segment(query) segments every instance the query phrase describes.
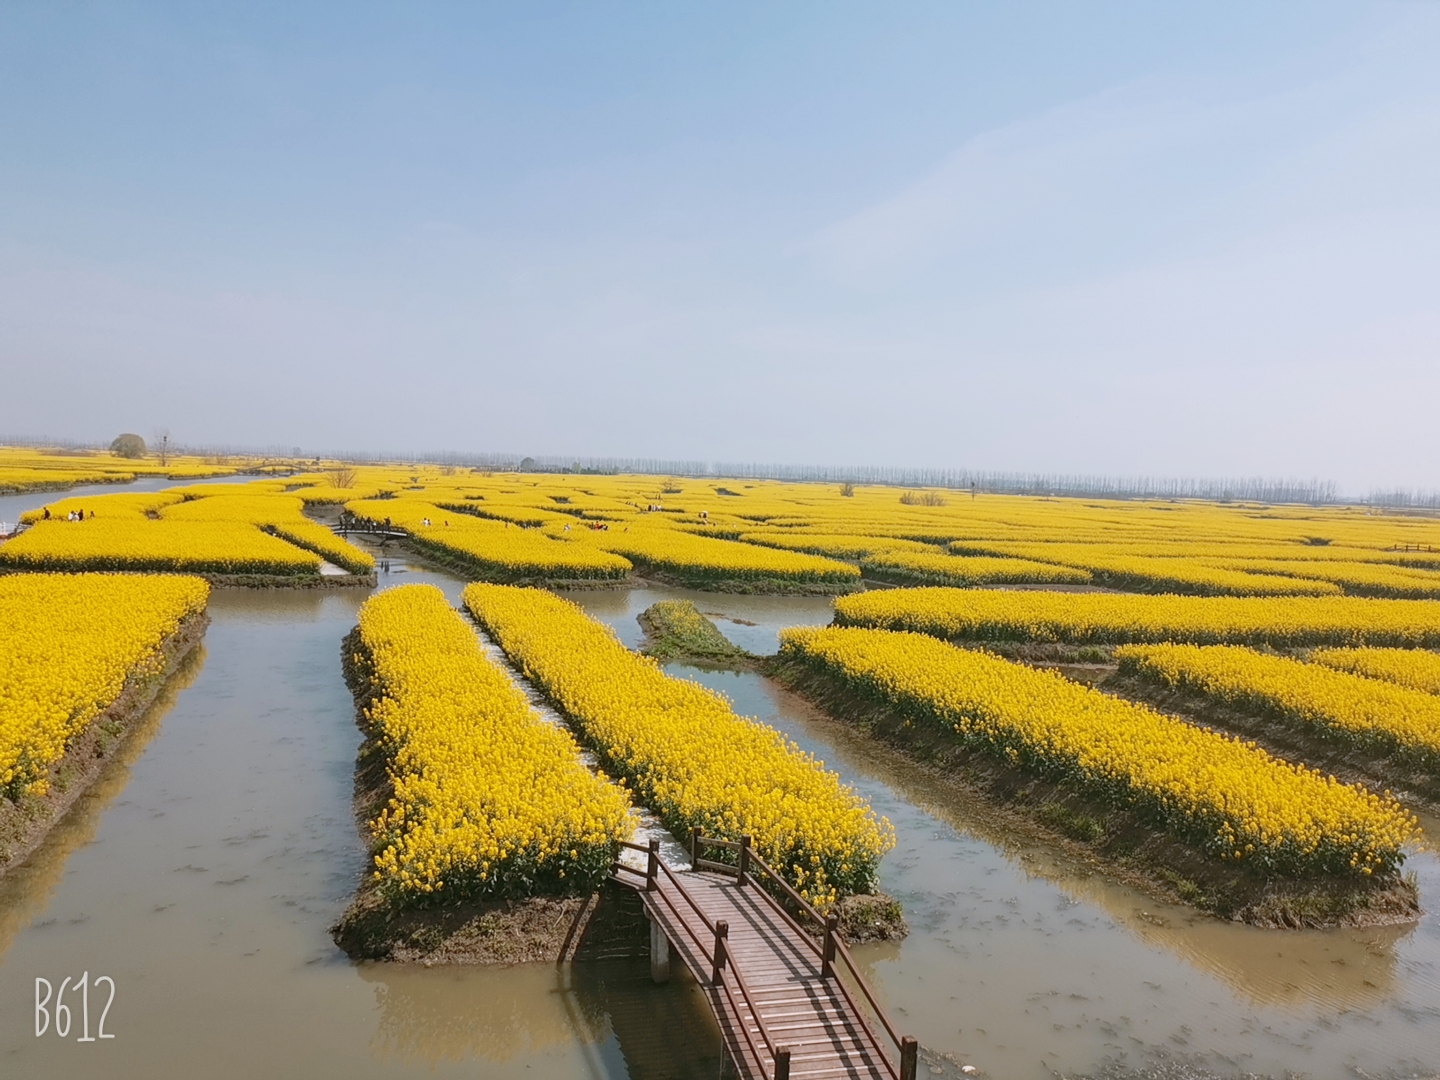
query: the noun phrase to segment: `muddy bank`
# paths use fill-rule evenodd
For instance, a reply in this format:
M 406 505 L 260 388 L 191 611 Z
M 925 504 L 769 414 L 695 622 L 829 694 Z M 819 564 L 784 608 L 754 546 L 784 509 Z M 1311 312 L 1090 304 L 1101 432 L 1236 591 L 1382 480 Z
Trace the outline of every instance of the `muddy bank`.
M 692 575 L 666 570 L 636 562 L 637 576 L 662 585 L 716 593 L 770 595 L 815 596 L 843 595 L 864 590 L 860 579 L 844 583 L 804 582 L 782 579 L 713 579 L 703 575 Z
M 648 956 L 648 925 L 638 893 L 608 881 L 592 895 L 473 901 L 430 908 L 394 909 L 368 880 L 332 930 L 334 941 L 351 958 L 430 966 L 450 964 L 501 964 L 643 958 Z
M 1398 873 L 1370 879 L 1280 877 L 1252 871 L 1248 867 L 1218 863 L 1195 846 L 1164 831 L 1139 808 L 1113 805 L 1086 792 L 1059 786 L 1044 776 L 962 743 L 956 735 L 936 725 L 914 724 L 884 705 L 856 695 L 835 680 L 802 665 L 777 661 L 769 662 L 765 673 L 833 718 L 892 747 L 945 784 L 984 800 L 1011 830 L 1059 848 L 1102 873 L 1165 900 L 1185 904 L 1221 918 L 1267 928 L 1351 927 L 1402 924 L 1420 916 L 1417 887 L 1411 877 Z
M 378 582 L 374 571 L 365 574 L 319 575 L 212 574 L 204 573 L 195 575 L 203 578 L 216 587 L 240 588 L 303 589 L 317 590 L 343 588 L 374 588 Z
M 65 753 L 48 771 L 49 791 L 42 797 L 22 796 L 15 802 L 0 796 L 0 875 L 24 862 L 96 778 L 135 727 L 171 677 L 201 641 L 210 618 L 203 612 L 184 619 L 176 631 L 160 645 L 164 664 L 159 672 L 129 678 L 119 695 L 70 745 Z

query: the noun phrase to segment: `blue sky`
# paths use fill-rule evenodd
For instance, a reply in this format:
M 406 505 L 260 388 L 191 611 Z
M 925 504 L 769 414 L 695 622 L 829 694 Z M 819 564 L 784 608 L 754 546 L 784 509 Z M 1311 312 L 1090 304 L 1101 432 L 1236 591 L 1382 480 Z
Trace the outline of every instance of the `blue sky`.
M 86 439 L 165 428 L 181 441 L 335 449 L 453 450 L 1146 474 L 1323 476 L 1357 492 L 1376 486 L 1439 487 L 1435 410 L 1440 391 L 1440 4 L 1219 3 L 769 4 L 59 4 L 15 2 L 0 7 L 0 432 Z

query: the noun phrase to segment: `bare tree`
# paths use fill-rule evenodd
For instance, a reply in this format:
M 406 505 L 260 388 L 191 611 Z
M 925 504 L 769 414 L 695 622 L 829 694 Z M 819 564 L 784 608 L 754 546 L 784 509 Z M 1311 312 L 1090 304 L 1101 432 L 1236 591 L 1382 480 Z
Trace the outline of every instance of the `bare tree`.
M 353 487 L 359 473 L 355 467 L 341 464 L 327 471 L 326 476 L 332 486 L 336 488 L 345 489 Z
M 933 506 L 937 507 L 946 505 L 946 499 L 936 491 L 926 491 L 916 492 L 908 491 L 901 494 L 899 501 L 905 505 Z

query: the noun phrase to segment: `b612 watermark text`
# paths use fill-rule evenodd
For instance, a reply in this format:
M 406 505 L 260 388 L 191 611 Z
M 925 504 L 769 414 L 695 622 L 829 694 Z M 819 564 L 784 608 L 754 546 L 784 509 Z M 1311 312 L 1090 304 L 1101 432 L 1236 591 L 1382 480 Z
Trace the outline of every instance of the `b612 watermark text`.
M 74 1019 L 71 1007 L 65 1000 L 67 993 L 79 996 L 80 1034 L 76 1035 L 76 1042 L 89 1042 L 115 1038 L 114 1034 L 105 1032 L 105 1021 L 115 997 L 116 987 L 113 979 L 107 975 L 97 976 L 92 982 L 87 971 L 77 980 L 67 976 L 56 991 L 48 979 L 37 977 L 35 981 L 35 1034 L 38 1039 L 50 1032 L 63 1039 L 70 1037 Z M 108 996 L 99 1015 L 95 1034 L 91 1035 L 90 991 L 92 987 L 97 991 L 97 1006 L 101 984 L 108 984 Z

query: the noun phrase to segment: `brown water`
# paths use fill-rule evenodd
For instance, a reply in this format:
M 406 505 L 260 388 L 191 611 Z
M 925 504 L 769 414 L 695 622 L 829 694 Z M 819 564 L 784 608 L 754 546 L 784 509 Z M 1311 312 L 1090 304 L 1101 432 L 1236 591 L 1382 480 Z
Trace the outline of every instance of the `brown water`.
M 314 593 L 224 591 L 214 594 L 206 643 L 101 780 L 30 865 L 0 881 L 0 1077 L 390 1077 L 394 1076 L 715 1077 L 718 1042 L 691 983 L 650 986 L 645 965 L 414 970 L 348 962 L 332 945 L 326 929 L 343 908 L 365 860 L 349 810 L 354 760 L 360 740 L 337 654 L 365 591 Z M 1138 1066 L 1164 1057 L 1196 1059 L 1219 1073 L 1300 1071 L 1322 1079 L 1440 1068 L 1440 926 L 1432 915 L 1414 927 L 1360 932 L 1273 934 L 1219 923 L 1162 905 L 994 829 L 983 805 L 971 805 L 753 674 L 687 672 L 730 695 L 742 711 L 768 720 L 837 769 L 895 823 L 900 843 L 882 865 L 882 885 L 904 903 L 913 932 L 905 942 L 856 950 L 900 1025 L 932 1049 L 1006 1078 L 1089 1071 L 1112 1057 Z M 768 653 L 781 626 L 829 621 L 825 599 L 722 596 L 648 589 L 573 595 L 636 644 L 635 613 L 664 596 L 691 596 L 737 644 Z M 87 971 L 116 981 L 104 1041 L 81 1043 L 78 1010 L 69 1039 L 34 1036 L 35 977 L 59 982 Z M 1413 859 L 1427 907 L 1440 903 L 1440 862 L 1426 854 Z M 458 581 L 413 570 L 382 577 L 382 586 L 432 580 L 458 600 Z M 90 991 L 92 1035 L 108 989 Z

